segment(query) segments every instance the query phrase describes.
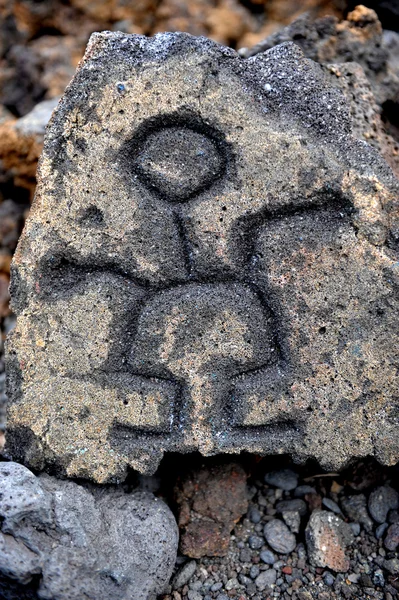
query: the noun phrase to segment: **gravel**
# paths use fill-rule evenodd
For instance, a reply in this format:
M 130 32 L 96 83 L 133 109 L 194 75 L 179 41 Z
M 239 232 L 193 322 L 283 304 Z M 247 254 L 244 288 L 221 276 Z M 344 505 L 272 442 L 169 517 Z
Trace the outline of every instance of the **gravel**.
M 196 563 L 196 568 L 190 580 L 173 592 L 178 596 L 166 595 L 162 600 L 189 600 L 188 591 L 194 591 L 202 595 L 203 600 L 324 600 L 398 600 L 398 590 L 399 560 L 396 553 L 385 547 L 388 530 L 395 523 L 374 524 L 367 510 L 369 498 L 374 489 L 372 483 L 361 488 L 361 493 L 354 493 L 350 477 L 346 475 L 341 477 L 312 479 L 310 483 L 304 482 L 299 468 L 298 484 L 290 492 L 265 481 L 264 473 L 249 481 L 250 497 L 250 506 L 242 520 L 236 524 L 231 536 L 228 553 L 225 557 L 203 558 Z M 329 510 L 324 512 L 345 528 L 345 536 L 353 537 L 353 543 L 344 547 L 342 557 L 347 569 L 345 573 L 335 573 L 328 567 L 321 567 L 313 562 L 304 543 L 304 530 L 311 516 L 320 509 L 312 509 L 313 502 L 327 509 L 323 499 L 332 500 L 341 510 L 343 514 L 339 515 Z M 306 514 L 302 516 L 300 532 L 295 536 L 279 517 L 282 504 L 302 498 L 306 506 Z M 286 538 L 287 532 L 293 542 L 288 553 L 286 545 L 278 551 L 270 545 L 270 531 L 281 545 Z M 376 466 L 376 475 L 370 476 L 370 466 L 362 467 L 360 463 L 352 468 L 357 473 L 363 468 L 371 482 L 384 475 L 382 467 Z M 251 548 L 254 539 L 261 538 L 265 528 L 269 531 L 269 539 L 265 538 L 261 548 Z M 192 589 L 193 582 L 199 582 L 201 587 Z M 393 508 L 386 518 L 395 518 Z M 357 474 L 355 486 L 362 485 Z M 382 532 L 377 540 L 380 525 Z

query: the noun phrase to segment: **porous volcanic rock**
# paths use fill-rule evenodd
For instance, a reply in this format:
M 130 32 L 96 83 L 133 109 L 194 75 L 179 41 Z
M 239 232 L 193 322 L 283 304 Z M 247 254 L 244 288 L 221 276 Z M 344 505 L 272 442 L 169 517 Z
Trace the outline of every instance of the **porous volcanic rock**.
M 346 552 L 346 547 L 353 542 L 353 534 L 350 526 L 339 517 L 330 512 L 317 510 L 312 513 L 305 531 L 309 559 L 312 564 L 319 567 L 327 567 L 337 572 L 345 572 L 349 569 L 350 562 Z
M 36 579 L 37 598 L 58 600 L 80 600 L 84 598 L 152 600 L 165 589 L 171 575 L 177 554 L 178 534 L 176 522 L 168 507 L 150 493 L 139 491 L 128 493 L 116 488 L 86 488 L 73 482 L 58 480 L 47 475 L 37 477 L 21 464 L 2 462 L 0 466 L 0 597 L 8 599 L 14 586 L 7 586 L 7 579 L 20 585 L 20 598 L 24 595 L 25 586 Z
M 203 556 L 224 556 L 227 552 L 229 546 L 231 530 L 247 510 L 248 506 L 247 485 L 246 487 L 247 475 L 241 465 L 234 463 L 228 463 L 194 470 L 182 478 L 175 487 L 175 499 L 178 506 L 178 524 L 181 532 L 180 541 L 180 548 L 182 553 L 193 558 L 199 558 Z
M 297 461 L 313 456 L 327 468 L 339 468 L 352 457 L 372 455 L 388 465 L 399 459 L 396 350 L 398 343 L 398 260 L 397 181 L 378 152 L 352 135 L 350 113 L 342 92 L 330 84 L 321 66 L 304 57 L 298 46 L 288 42 L 247 59 L 211 41 L 182 34 L 164 34 L 149 38 L 107 32 L 93 35 L 77 73 L 55 111 L 47 130 L 35 202 L 14 258 L 11 294 L 18 321 L 8 345 L 8 391 L 10 398 L 8 452 L 31 467 L 104 482 L 123 479 L 128 465 L 145 473 L 153 473 L 165 451 L 199 451 L 206 456 L 220 452 L 291 453 Z

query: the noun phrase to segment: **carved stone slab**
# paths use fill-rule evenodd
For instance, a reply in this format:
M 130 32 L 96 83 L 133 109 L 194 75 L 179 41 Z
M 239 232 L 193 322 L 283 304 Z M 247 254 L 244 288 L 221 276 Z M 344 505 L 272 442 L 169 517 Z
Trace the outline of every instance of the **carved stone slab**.
M 150 38 L 111 33 L 93 34 L 85 56 L 48 126 L 35 203 L 14 259 L 12 287 L 13 306 L 19 320 L 8 347 L 9 417 L 8 443 L 11 454 L 31 467 L 104 482 L 123 478 L 128 465 L 145 473 L 154 472 L 164 451 L 290 453 L 299 461 L 314 456 L 325 466 L 337 468 L 354 456 L 374 455 L 386 464 L 399 460 L 398 343 L 398 227 L 395 215 L 397 185 L 384 161 L 369 146 L 351 137 L 350 117 L 341 92 L 328 86 L 320 66 L 304 58 L 299 48 L 289 42 L 249 59 L 205 39 L 168 33 Z

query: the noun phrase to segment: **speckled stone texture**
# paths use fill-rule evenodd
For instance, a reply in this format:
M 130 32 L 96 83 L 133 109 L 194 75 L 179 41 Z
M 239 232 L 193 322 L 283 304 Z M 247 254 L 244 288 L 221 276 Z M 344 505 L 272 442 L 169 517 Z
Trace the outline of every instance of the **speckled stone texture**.
M 176 558 L 178 542 L 178 529 L 172 513 L 165 503 L 148 492 L 138 490 L 127 494 L 120 488 L 89 485 L 85 487 L 71 481 L 62 481 L 43 473 L 39 478 L 19 463 L 0 462 L 0 599 L 27 598 L 25 594 L 31 587 L 32 597 L 50 600 L 125 600 L 129 598 L 136 600 L 155 600 L 168 584 Z M 10 579 L 18 588 L 20 595 L 14 596 Z
M 397 351 L 398 343 L 398 257 L 397 182 L 378 152 L 352 136 L 349 113 L 343 93 L 329 84 L 320 66 L 305 57 L 297 46 L 288 42 L 247 59 L 208 40 L 183 34 L 164 34 L 149 38 L 107 32 L 93 35 L 84 58 L 50 122 L 40 165 L 37 196 L 14 260 L 11 294 L 18 321 L 8 345 L 8 451 L 30 467 L 103 482 L 123 480 L 128 465 L 147 474 L 155 471 L 164 451 L 201 451 L 205 456 L 221 452 L 291 453 L 298 462 L 313 456 L 326 467 L 339 468 L 354 456 L 373 455 L 387 465 L 399 460 Z

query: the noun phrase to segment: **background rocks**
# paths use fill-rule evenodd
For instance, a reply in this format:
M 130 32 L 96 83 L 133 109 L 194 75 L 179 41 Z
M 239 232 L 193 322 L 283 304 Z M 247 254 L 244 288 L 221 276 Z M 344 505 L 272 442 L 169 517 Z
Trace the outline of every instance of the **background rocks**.
M 387 548 L 386 529 L 381 539 L 376 539 L 378 523 L 371 519 L 367 507 L 370 496 L 376 490 L 373 481 L 397 482 L 397 469 L 382 469 L 372 461 L 359 462 L 341 474 L 323 473 L 313 468 L 296 468 L 297 487 L 289 491 L 265 483 L 271 471 L 283 480 L 285 463 L 280 472 L 269 458 L 257 464 L 249 461 L 244 464 L 249 475 L 248 490 L 250 501 L 247 515 L 234 526 L 225 557 L 203 557 L 197 561 L 187 561 L 180 569 L 192 574 L 188 580 L 185 576 L 180 587 L 174 584 L 169 594 L 164 596 L 164 600 L 223 600 L 233 598 L 240 600 L 262 600 L 266 598 L 280 600 L 323 600 L 362 599 L 392 600 L 397 598 L 399 585 L 397 579 L 399 564 L 397 553 Z M 269 527 L 274 528 L 281 505 L 296 502 L 295 497 L 312 488 L 305 501 L 306 513 L 301 516 L 301 525 L 298 533 L 294 535 L 295 543 L 286 554 L 272 550 L 262 531 Z M 321 506 L 340 507 L 340 516 L 331 510 L 312 509 L 315 495 L 319 497 Z M 282 527 L 276 534 L 276 539 L 282 544 L 287 531 Z M 354 486 L 363 489 L 358 495 L 353 495 Z M 302 505 L 297 507 L 299 512 L 304 513 Z M 363 473 L 363 484 L 361 480 L 359 473 Z M 181 555 L 179 561 L 186 560 Z M 261 542 L 254 544 L 255 539 Z

